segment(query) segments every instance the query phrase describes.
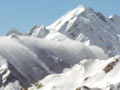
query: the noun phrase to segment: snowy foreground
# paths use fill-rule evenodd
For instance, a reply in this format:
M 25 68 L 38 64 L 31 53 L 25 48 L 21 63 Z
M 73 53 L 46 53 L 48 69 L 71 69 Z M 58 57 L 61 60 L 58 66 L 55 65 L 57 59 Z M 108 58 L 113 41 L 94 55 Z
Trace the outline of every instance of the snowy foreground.
M 5 35 L 0 37 L 0 90 L 120 90 L 120 73 L 119 75 L 120 69 L 119 70 L 120 63 L 120 17 L 116 15 L 113 15 L 108 18 L 104 17 L 101 13 L 97 13 L 90 8 L 86 8 L 82 6 L 80 6 L 75 9 L 69 12 L 49 26 L 35 26 L 27 32 L 23 34 L 14 30 L 10 31 Z
M 91 59 L 87 59 L 83 60 L 78 64 L 75 65 L 75 66 L 64 73 L 60 74 L 52 75 L 50 75 L 36 84 L 36 86 L 34 86 L 30 89 L 29 90 L 61 90 L 120 90 L 120 78 L 119 80 L 120 74 L 120 68 L 119 70 L 120 64 L 120 57 L 118 56 L 114 57 L 107 60 L 103 60 L 95 59 L 97 60 Z

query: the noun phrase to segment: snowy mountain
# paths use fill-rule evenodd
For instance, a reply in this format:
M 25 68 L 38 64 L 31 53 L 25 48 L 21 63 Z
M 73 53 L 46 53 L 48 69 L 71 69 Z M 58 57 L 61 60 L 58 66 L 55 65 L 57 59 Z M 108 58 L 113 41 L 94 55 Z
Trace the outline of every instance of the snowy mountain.
M 112 21 L 108 18 L 104 17 L 101 13 L 97 13 L 90 8 L 86 8 L 82 6 L 80 6 L 75 9 L 69 12 L 65 15 L 56 21 L 51 25 L 46 28 L 51 29 L 53 29 L 64 34 L 70 38 L 74 40 L 82 42 L 87 44 L 88 45 L 95 45 L 100 47 L 104 49 L 105 53 L 107 53 L 109 56 L 113 56 L 117 54 L 120 54 L 120 45 L 119 47 L 120 42 L 117 41 L 119 41 L 119 37 L 120 31 L 119 32 L 120 26 L 120 18 L 116 16 L 113 17 L 113 21 Z M 114 19 L 116 18 L 117 20 Z
M 61 73 L 64 69 L 65 68 L 69 68 L 75 64 L 77 64 L 80 60 L 85 59 L 94 58 L 92 59 L 98 58 L 105 59 L 103 58 L 108 58 L 107 55 L 104 54 L 103 50 L 95 46 L 86 46 L 83 44 L 79 42 L 73 42 L 75 41 L 67 42 L 57 42 L 48 40 L 40 39 L 32 37 L 24 36 L 10 35 L 12 36 L 6 36 L 0 37 L 0 53 L 1 59 L 0 57 L 1 62 L 0 69 L 0 74 L 2 82 L 1 81 L 2 85 L 6 85 L 12 81 L 14 81 L 18 80 L 21 86 L 25 88 L 33 83 L 34 83 L 41 79 L 50 74 L 59 73 Z M 96 49 L 97 51 L 97 52 L 95 51 Z M 69 47 L 68 45 L 69 43 Z
M 46 27 L 41 27 L 37 28 L 37 30 L 35 29 L 31 36 L 35 36 L 38 37 L 43 38 L 47 37 L 47 40 L 49 35 L 51 36 L 51 32 L 53 32 L 56 37 L 54 38 L 60 38 L 56 41 L 60 41 L 62 39 L 59 39 L 65 37 L 63 36 L 67 36 L 67 38 L 68 38 L 76 41 L 85 43 L 87 45 L 95 45 L 102 48 L 106 54 L 108 54 L 110 56 L 115 56 L 116 54 L 120 54 L 120 30 L 119 32 L 120 26 L 120 17 L 115 15 L 114 15 L 109 18 L 104 17 L 101 13 L 97 13 L 90 8 L 87 8 L 83 6 L 78 6 L 77 8 L 71 11 L 70 11 L 59 19 L 52 24 Z M 58 31 L 61 35 L 57 35 Z M 53 36 L 51 39 L 54 40 Z M 44 37 L 42 36 L 41 35 L 41 34 L 45 36 Z M 43 33 L 45 34 L 42 34 Z
M 21 35 L 23 34 L 19 32 L 15 29 L 13 29 L 9 31 L 6 35 L 8 36 L 13 34 L 17 35 Z
M 95 59 L 97 60 L 90 59 L 86 60 L 88 59 L 83 60 L 78 64 L 74 66 L 74 67 L 67 71 L 61 74 L 50 75 L 44 79 L 40 81 L 29 90 L 120 90 L 120 78 L 119 80 L 120 74 L 120 68 L 119 70 L 120 62 L 120 56 L 116 56 L 116 57 L 111 58 L 107 60 L 103 60 Z
M 119 76 L 119 62 L 120 56 L 119 58 L 120 50 L 120 17 L 116 15 L 113 15 L 108 18 L 105 17 L 100 13 L 95 12 L 93 9 L 82 6 L 78 6 L 78 7 L 71 11 L 70 11 L 52 24 L 48 26 L 40 25 L 42 26 L 35 26 L 26 33 L 22 34 L 15 30 L 10 31 L 4 36 L 0 36 L 0 90 L 58 90 L 113 90 L 119 90 L 120 83 Z

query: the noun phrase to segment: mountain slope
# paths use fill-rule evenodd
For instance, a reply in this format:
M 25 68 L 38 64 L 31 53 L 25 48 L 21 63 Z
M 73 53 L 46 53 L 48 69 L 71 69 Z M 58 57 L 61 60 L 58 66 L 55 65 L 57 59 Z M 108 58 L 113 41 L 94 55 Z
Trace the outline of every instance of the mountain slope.
M 5 65 L 1 63 L 0 62 L 0 66 L 3 67 L 5 66 L 4 72 L 1 72 L 0 76 L 3 77 L 1 82 L 0 80 L 0 84 L 1 83 L 6 86 L 13 82 L 18 81 L 22 88 L 23 87 L 27 87 L 41 79 L 50 74 L 57 73 L 61 73 L 64 69 L 65 68 L 69 68 L 75 64 L 76 64 L 81 60 L 87 58 L 94 58 L 92 59 L 98 58 L 105 59 L 103 58 L 108 58 L 100 48 L 93 46 L 87 46 L 81 43 L 72 41 L 70 42 L 57 42 L 48 40 L 40 39 L 34 37 L 22 36 L 12 35 L 10 36 L 6 36 L 0 37 L 0 56 L 3 58 L 0 58 L 0 61 L 2 62 L 6 62 Z M 5 75 L 5 77 L 4 78 L 4 73 Z M 7 73 L 8 71 L 8 74 L 6 74 Z M 68 45 L 69 43 L 69 47 Z
M 120 54 L 120 29 L 120 17 L 116 15 L 110 16 L 112 17 L 107 18 L 100 13 L 95 12 L 93 9 L 84 7 L 85 6 L 78 6 L 78 7 L 70 11 L 63 16 L 52 24 L 48 26 L 38 26 L 34 27 L 30 30 L 28 35 L 40 38 L 42 38 L 57 41 L 63 41 L 73 40 L 84 43 L 87 45 L 94 45 L 99 47 L 103 49 L 105 53 L 112 57 L 113 56 L 117 55 L 115 54 Z
M 78 64 L 76 65 L 68 71 L 61 74 L 50 75 L 48 76 L 44 79 L 38 82 L 37 86 L 30 87 L 34 89 L 33 90 L 37 89 L 38 90 L 119 90 L 120 88 L 120 79 L 119 81 L 120 72 L 119 74 L 120 57 L 118 56 L 115 57 L 111 58 L 107 60 L 95 60 L 91 59 L 87 60 L 87 59 L 82 61 Z M 41 85 L 41 87 L 36 87 L 39 85 Z
M 62 33 L 72 39 L 78 41 L 85 43 L 88 45 L 95 45 L 100 47 L 104 49 L 105 53 L 106 53 L 110 56 L 113 56 L 117 54 L 120 54 L 120 42 L 118 42 L 119 38 L 117 34 L 119 34 L 120 33 L 119 29 L 120 29 L 118 26 L 120 25 L 120 20 L 118 19 L 114 21 L 114 22 L 105 17 L 100 13 L 97 13 L 90 8 L 85 8 L 84 6 L 80 6 L 75 9 L 69 12 L 65 15 L 56 21 L 51 25 L 46 28 L 51 29 L 52 29 Z

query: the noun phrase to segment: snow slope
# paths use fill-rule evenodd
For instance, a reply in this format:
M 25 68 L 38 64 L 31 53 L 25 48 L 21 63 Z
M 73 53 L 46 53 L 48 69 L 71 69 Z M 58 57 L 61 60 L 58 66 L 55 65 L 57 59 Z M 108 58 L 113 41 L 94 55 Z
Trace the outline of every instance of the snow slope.
M 87 58 L 87 59 L 90 58 L 96 59 L 94 58 L 99 58 L 103 59 L 104 58 L 108 58 L 103 51 L 103 50 L 97 47 L 93 46 L 87 46 L 81 43 L 72 41 L 70 42 L 59 42 L 41 39 L 40 39 L 33 37 L 25 36 L 9 35 L 11 36 L 6 36 L 0 37 L 0 56 L 3 58 L 0 58 L 1 63 L 0 64 L 0 68 L 5 67 L 4 70 L 5 76 L 5 81 L 4 83 L 4 78 L 2 80 L 2 85 L 8 85 L 9 83 L 14 81 L 16 84 L 16 80 L 20 82 L 21 87 L 27 87 L 31 85 L 31 83 L 34 83 L 41 79 L 50 74 L 57 73 L 61 73 L 64 69 L 65 68 L 69 68 L 75 64 L 76 64 L 81 60 Z M 1 71 L 0 77 L 4 77 L 4 75 Z M 4 61 L 5 65 L 3 63 Z M 69 47 L 68 45 L 69 43 Z
M 111 58 L 107 60 L 103 60 L 95 59 L 97 60 L 91 59 L 86 59 L 82 61 L 78 64 L 77 64 L 72 68 L 68 71 L 61 74 L 50 75 L 48 76 L 44 79 L 40 81 L 36 84 L 36 86 L 31 87 L 31 90 L 33 89 L 34 90 L 120 90 L 120 78 L 119 80 L 120 74 L 120 68 L 119 70 L 120 62 L 120 56 L 116 56 L 116 57 Z

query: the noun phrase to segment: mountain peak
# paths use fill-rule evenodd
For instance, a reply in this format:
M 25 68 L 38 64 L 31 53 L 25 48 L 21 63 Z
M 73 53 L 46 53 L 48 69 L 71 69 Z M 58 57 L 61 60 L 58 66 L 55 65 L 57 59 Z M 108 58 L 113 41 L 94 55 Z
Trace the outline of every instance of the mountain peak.
M 13 29 L 9 31 L 6 35 L 8 36 L 13 34 L 17 35 L 21 35 L 23 34 L 19 32 L 15 29 Z
M 120 16 L 116 15 L 117 14 L 113 14 L 108 18 L 113 21 L 114 20 L 118 20 L 119 19 L 120 21 Z
M 69 23 L 70 21 L 71 23 L 71 24 L 78 18 L 80 18 L 78 17 L 83 15 L 84 16 L 91 16 L 89 14 L 93 15 L 94 14 L 95 14 L 94 10 L 90 8 L 86 8 L 85 6 L 81 5 L 76 8 L 70 11 L 63 16 L 59 19 L 49 26 L 46 28 L 50 29 L 54 29 L 57 30 L 61 28 L 62 25 L 65 25 Z M 67 27 L 65 26 L 64 26 L 62 27 Z
M 84 5 L 79 5 L 79 6 L 72 10 L 71 12 L 77 13 L 80 14 L 84 12 L 92 12 L 90 11 L 94 12 L 95 11 L 91 8 L 83 6 Z
M 80 5 L 73 10 L 71 11 L 76 11 L 80 13 L 81 13 L 86 10 L 86 7 L 82 5 Z
M 116 32 L 119 33 L 120 27 L 120 17 L 119 19 L 117 16 L 113 16 L 118 18 L 117 19 L 110 20 L 103 15 L 103 14 L 95 12 L 94 10 L 90 8 L 86 8 L 86 7 L 79 5 L 81 6 L 79 6 L 66 14 L 59 19 L 55 22 L 46 28 L 48 29 L 52 29 L 61 33 L 65 35 L 71 39 L 74 40 L 82 42 L 86 44 L 87 45 L 96 45 L 104 49 L 106 51 L 104 52 L 110 55 L 108 56 L 114 56 L 117 52 L 118 54 L 119 50 L 113 48 L 117 48 L 113 45 L 118 45 L 117 44 L 118 43 L 117 39 L 118 40 L 119 37 L 116 36 Z M 112 41 L 117 40 L 116 44 Z M 99 43 L 97 42 L 96 44 L 96 40 L 100 42 Z M 111 39 L 107 37 L 112 37 Z M 106 33 L 107 31 L 107 35 Z
M 75 8 L 87 8 L 83 5 L 80 5 Z

